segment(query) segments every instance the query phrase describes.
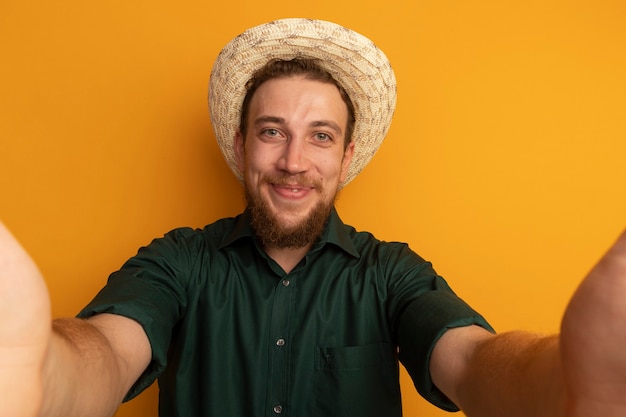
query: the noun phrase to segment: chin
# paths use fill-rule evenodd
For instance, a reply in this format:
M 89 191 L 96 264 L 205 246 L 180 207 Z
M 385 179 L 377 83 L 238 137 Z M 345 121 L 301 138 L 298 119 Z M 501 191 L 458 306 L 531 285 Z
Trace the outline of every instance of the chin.
M 269 207 L 266 201 L 259 199 L 255 201 L 249 200 L 252 218 L 252 226 L 261 242 L 265 247 L 282 248 L 300 248 L 311 244 L 322 232 L 333 204 L 326 205 L 319 201 L 316 205 L 305 210 L 294 211 L 286 209 L 279 210 L 275 207 Z

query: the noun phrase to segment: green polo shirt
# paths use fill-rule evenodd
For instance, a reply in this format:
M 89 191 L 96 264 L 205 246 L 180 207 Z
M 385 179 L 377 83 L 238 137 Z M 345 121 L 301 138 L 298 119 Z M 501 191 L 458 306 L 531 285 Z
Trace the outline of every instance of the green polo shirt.
M 333 209 L 326 229 L 305 258 L 288 274 L 260 248 L 250 227 L 248 213 L 221 220 L 200 230 L 184 228 L 174 230 L 144 247 L 109 278 L 108 283 L 79 316 L 86 317 L 103 312 L 123 315 L 138 321 L 144 328 L 152 346 L 152 362 L 128 394 L 127 399 L 134 397 L 158 378 L 160 390 L 159 411 L 161 417 L 310 416 L 401 416 L 398 358 L 407 368 L 420 395 L 445 410 L 458 409 L 432 383 L 428 371 L 430 354 L 437 339 L 449 328 L 475 324 L 491 329 L 485 320 L 454 294 L 432 267 L 405 244 L 382 242 L 343 223 Z

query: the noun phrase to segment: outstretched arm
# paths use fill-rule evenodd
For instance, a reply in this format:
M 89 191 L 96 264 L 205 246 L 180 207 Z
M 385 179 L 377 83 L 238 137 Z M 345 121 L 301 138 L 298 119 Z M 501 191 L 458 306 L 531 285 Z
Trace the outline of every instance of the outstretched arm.
M 567 417 L 597 416 L 608 417 L 621 417 L 626 415 L 626 230 L 615 244 L 589 274 L 576 291 L 566 311 L 561 328 L 561 348 L 564 366 L 564 373 L 567 385 Z
M 151 355 L 150 345 L 144 331 L 139 324 L 127 318 L 105 314 L 95 316 L 89 320 L 73 319 L 59 319 L 51 323 L 49 297 L 44 281 L 34 263 L 0 222 L 0 417 L 62 416 L 67 417 L 92 416 L 112 416 L 118 407 L 127 391 L 149 363 Z
M 546 337 L 523 332 L 512 332 L 494 335 L 479 327 L 474 326 L 448 330 L 436 345 L 431 361 L 431 374 L 435 384 L 470 417 L 500 417 L 505 415 L 509 417 L 553 417 L 562 416 L 565 401 L 559 349 L 559 341 L 557 336 Z
M 450 330 L 437 343 L 431 361 L 431 373 L 434 383 L 470 416 L 553 417 L 557 416 L 578 417 L 598 416 L 613 417 L 626 415 L 626 314 L 626 305 L 623 301 L 626 296 L 626 232 L 583 280 L 564 314 L 561 334 L 547 337 L 520 332 L 515 332 L 493 335 L 477 327 L 468 327 Z

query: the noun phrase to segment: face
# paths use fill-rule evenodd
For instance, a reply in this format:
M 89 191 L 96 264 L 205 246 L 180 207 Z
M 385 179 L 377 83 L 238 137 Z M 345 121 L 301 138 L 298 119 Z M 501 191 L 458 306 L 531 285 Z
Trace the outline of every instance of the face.
M 332 206 L 339 187 L 345 178 L 353 151 L 353 142 L 345 147 L 345 132 L 348 115 L 347 108 L 336 86 L 318 81 L 308 80 L 300 76 L 273 79 L 262 84 L 254 94 L 250 103 L 247 135 L 244 139 L 238 131 L 235 140 L 237 161 L 243 174 L 248 202 L 252 210 L 260 210 L 263 218 L 254 225 L 263 242 L 265 234 L 292 235 L 291 240 L 283 241 L 267 238 L 264 244 L 287 247 L 300 247 L 312 242 L 319 235 Z M 294 233 L 301 236 L 294 241 Z M 312 228 L 312 223 L 322 223 Z M 258 228 L 269 229 L 266 233 Z

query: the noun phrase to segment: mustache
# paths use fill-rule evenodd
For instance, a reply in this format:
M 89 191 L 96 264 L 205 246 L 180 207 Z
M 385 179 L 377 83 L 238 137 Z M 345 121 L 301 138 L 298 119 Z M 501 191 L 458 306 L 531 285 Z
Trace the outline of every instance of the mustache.
M 302 174 L 273 174 L 275 175 L 266 174 L 261 177 L 261 180 L 263 183 L 272 184 L 283 186 L 299 186 L 312 188 L 316 190 L 320 190 L 322 186 L 321 182 L 317 180 L 308 177 Z

